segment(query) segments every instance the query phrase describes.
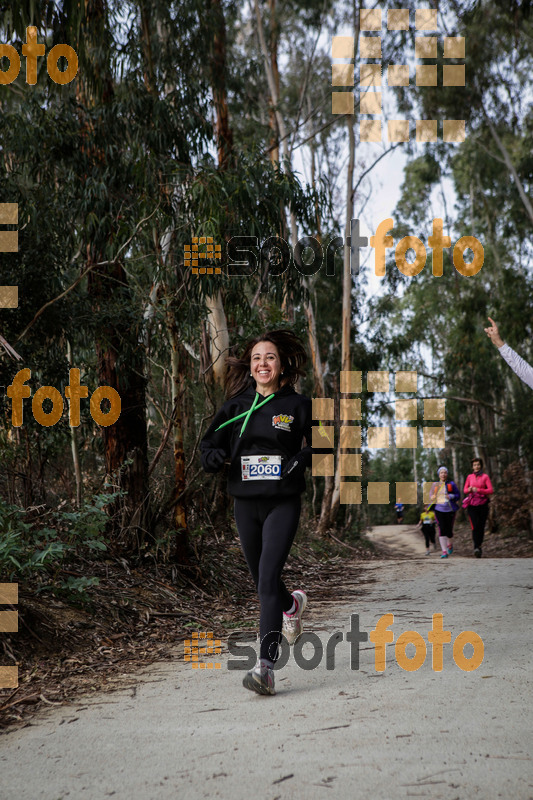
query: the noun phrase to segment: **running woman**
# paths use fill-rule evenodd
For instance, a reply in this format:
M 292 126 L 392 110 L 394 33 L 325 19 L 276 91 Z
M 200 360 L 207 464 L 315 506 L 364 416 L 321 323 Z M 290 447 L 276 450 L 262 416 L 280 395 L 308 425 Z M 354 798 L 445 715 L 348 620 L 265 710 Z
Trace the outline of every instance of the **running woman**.
M 401 501 L 401 498 L 398 498 L 398 500 L 394 507 L 396 512 L 396 520 L 399 525 L 403 522 L 403 518 L 404 506 Z
M 244 675 L 243 686 L 265 696 L 275 694 L 274 669 L 282 633 L 292 645 L 302 631 L 301 618 L 307 604 L 306 594 L 300 590 L 290 593 L 280 578 L 298 527 L 301 505 L 301 494 L 305 489 L 304 471 L 311 463 L 311 400 L 295 391 L 294 386 L 299 377 L 305 374 L 303 368 L 307 360 L 303 344 L 295 334 L 286 330 L 269 331 L 247 343 L 240 358 L 229 358 L 225 383 L 227 400 L 218 412 L 200 444 L 202 466 L 208 472 L 218 472 L 229 458 L 228 492 L 234 499 L 234 513 L 242 549 L 260 599 L 260 655 L 256 666 Z
M 496 323 L 489 317 L 490 324 L 492 325 L 484 329 L 487 334 L 493 343 L 499 350 L 500 354 L 521 380 L 533 390 L 533 367 L 523 359 L 508 345 L 503 340 L 500 335 Z
M 459 499 L 460 493 L 454 481 L 448 480 L 448 471 L 446 467 L 441 466 L 438 471 L 439 480 L 433 483 L 431 488 L 429 497 L 430 505 L 434 505 L 434 509 L 439 527 L 439 541 L 441 545 L 442 553 L 441 558 L 446 558 L 453 553 L 453 546 L 452 542 L 453 534 L 453 526 L 456 512 L 458 508 L 457 500 Z
M 430 542 L 432 543 L 435 549 L 437 549 L 435 538 L 436 519 L 433 511 L 428 510 L 428 506 L 424 505 L 417 528 L 421 528 L 423 534 L 425 539 L 426 552 L 426 556 L 430 556 Z
M 464 488 L 465 500 L 467 500 L 466 508 L 471 523 L 474 554 L 479 559 L 482 555 L 482 547 L 486 522 L 488 517 L 490 497 L 493 493 L 493 488 L 489 476 L 483 472 L 483 460 L 476 456 L 472 461 L 472 473 L 467 476 Z

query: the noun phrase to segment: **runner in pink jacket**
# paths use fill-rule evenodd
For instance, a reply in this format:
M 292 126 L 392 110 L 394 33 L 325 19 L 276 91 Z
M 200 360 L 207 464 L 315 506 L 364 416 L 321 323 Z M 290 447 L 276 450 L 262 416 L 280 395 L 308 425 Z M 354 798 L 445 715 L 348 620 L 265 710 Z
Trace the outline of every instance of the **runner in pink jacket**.
M 474 554 L 477 558 L 481 558 L 484 532 L 489 510 L 489 498 L 494 493 L 490 477 L 483 471 L 483 463 L 481 458 L 475 457 L 472 461 L 473 472 L 467 476 L 464 488 L 465 501 L 468 503 L 467 512 L 470 519 L 474 549 Z

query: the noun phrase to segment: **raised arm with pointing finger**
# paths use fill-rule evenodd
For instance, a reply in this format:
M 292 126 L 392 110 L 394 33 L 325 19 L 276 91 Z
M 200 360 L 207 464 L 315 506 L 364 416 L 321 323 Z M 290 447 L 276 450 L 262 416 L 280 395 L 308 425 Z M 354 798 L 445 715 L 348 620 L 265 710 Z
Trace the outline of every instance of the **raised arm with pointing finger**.
M 499 333 L 496 323 L 489 317 L 490 324 L 492 325 L 484 329 L 487 334 L 493 343 L 499 350 L 500 354 L 522 381 L 526 383 L 529 387 L 533 389 L 533 368 L 523 359 L 508 345 L 503 341 Z

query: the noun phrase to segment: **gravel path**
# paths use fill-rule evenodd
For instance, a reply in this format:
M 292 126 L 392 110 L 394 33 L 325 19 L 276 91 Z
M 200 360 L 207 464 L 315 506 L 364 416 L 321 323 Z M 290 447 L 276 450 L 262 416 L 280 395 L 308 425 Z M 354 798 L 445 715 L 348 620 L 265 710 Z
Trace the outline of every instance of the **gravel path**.
M 307 632 L 314 632 L 324 647 L 336 631 L 339 641 L 334 652 L 334 669 L 328 669 L 325 653 L 316 669 L 301 669 L 292 657 L 276 675 L 276 697 L 260 697 L 242 688 L 242 671 L 228 669 L 228 651 L 219 656 L 220 670 L 193 670 L 178 653 L 174 663 L 161 663 L 127 679 L 119 691 L 97 695 L 41 713 L 26 727 L 0 737 L 0 795 L 3 800 L 101 800 L 167 800 L 215 797 L 231 800 L 302 798 L 368 798 L 388 800 L 412 797 L 453 799 L 480 798 L 533 799 L 531 724 L 530 592 L 533 587 L 530 559 L 485 559 L 406 556 L 424 542 L 418 534 L 387 525 L 385 532 L 373 534 L 402 556 L 361 565 L 367 582 L 359 600 L 328 607 L 314 607 L 312 596 L 305 619 Z M 384 614 L 393 614 L 393 643 L 387 645 L 385 671 L 376 671 L 376 649 L 372 641 L 360 642 L 358 670 L 355 644 L 345 640 L 355 614 L 362 632 L 370 633 Z M 462 631 L 474 631 L 484 644 L 484 660 L 475 670 L 465 671 L 454 662 L 453 642 Z M 411 630 L 420 634 L 428 651 L 418 671 L 403 670 L 396 660 L 396 642 L 401 633 Z M 428 632 L 435 614 L 443 614 L 444 629 L 451 631 L 451 644 L 444 644 L 442 672 L 433 671 Z M 299 661 L 317 654 L 316 642 L 304 644 Z M 479 644 L 464 646 L 464 657 L 479 656 Z M 415 645 L 406 646 L 405 658 L 414 657 Z

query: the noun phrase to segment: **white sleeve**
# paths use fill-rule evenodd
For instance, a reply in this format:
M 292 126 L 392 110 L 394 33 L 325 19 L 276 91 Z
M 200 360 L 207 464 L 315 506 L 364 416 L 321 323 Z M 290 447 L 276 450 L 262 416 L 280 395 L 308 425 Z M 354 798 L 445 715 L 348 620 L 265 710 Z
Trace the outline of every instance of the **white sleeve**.
M 504 344 L 499 350 L 500 354 L 522 381 L 526 383 L 529 387 L 533 389 L 533 368 L 523 359 L 508 345 Z

